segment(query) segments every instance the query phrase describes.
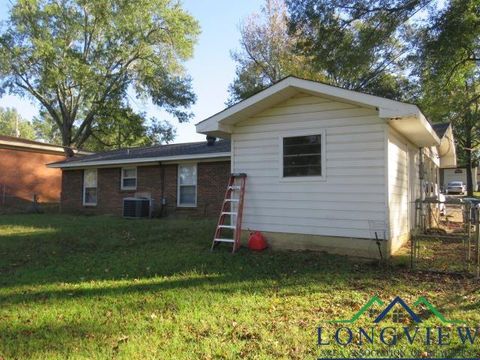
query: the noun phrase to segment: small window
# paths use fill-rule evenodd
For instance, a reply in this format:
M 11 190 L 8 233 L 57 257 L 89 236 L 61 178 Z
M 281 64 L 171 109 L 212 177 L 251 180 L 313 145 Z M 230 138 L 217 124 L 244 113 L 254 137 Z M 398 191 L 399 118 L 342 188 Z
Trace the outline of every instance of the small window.
M 283 137 L 283 177 L 299 177 L 314 176 L 319 177 L 323 176 L 322 171 L 322 134 L 313 135 L 292 137 Z
M 182 164 L 178 166 L 178 202 L 177 200 L 178 206 L 189 207 L 196 207 L 197 190 L 197 168 L 196 164 Z
M 89 206 L 93 206 L 97 205 L 97 169 L 84 169 L 83 196 L 83 205 Z
M 137 170 L 134 166 L 133 168 L 122 168 L 121 187 L 122 190 L 136 190 L 137 186 Z

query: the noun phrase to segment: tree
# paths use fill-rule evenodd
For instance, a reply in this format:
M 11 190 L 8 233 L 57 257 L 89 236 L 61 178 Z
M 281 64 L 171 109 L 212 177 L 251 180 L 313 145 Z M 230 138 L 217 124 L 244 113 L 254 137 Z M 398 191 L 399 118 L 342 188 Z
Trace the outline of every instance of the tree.
M 255 13 L 245 19 L 240 26 L 241 41 L 240 41 L 241 49 L 231 53 L 232 59 L 237 63 L 235 79 L 229 88 L 230 97 L 228 103 L 232 104 L 246 98 L 289 75 L 293 75 L 315 79 L 319 78 L 316 74 L 310 73 L 305 58 L 294 53 L 294 49 L 296 41 L 295 37 L 288 34 L 288 20 L 286 8 L 283 0 L 266 0 L 264 6 L 262 6 L 260 14 Z
M 45 111 L 41 111 L 40 116 L 32 118 L 32 125 L 34 129 L 35 134 L 35 138 L 40 141 L 52 144 L 62 144 L 62 136 L 60 130 L 56 124 L 53 120 Z
M 175 131 L 170 123 L 153 118 L 147 119 L 145 113 L 135 113 L 129 109 L 116 106 L 104 112 L 106 113 L 99 118 L 96 125 L 92 129 L 92 134 L 85 144 L 84 148 L 93 151 L 100 151 L 114 148 L 117 149 L 124 147 L 145 146 L 169 142 L 173 140 L 175 135 Z
M 472 171 L 472 166 L 478 162 L 478 149 L 480 145 L 480 74 L 479 70 L 480 54 L 480 2 L 476 0 L 451 0 L 442 12 L 436 14 L 429 25 L 419 30 L 418 45 L 419 56 L 415 59 L 420 65 L 417 73 L 419 77 L 423 94 L 421 101 L 421 105 L 433 121 L 443 122 L 447 121 L 452 123 L 456 141 L 459 160 L 466 165 L 467 173 L 467 191 L 469 196 L 473 196 Z
M 35 140 L 35 132 L 32 124 L 25 119 L 18 113 L 16 109 L 12 108 L 4 108 L 0 107 L 0 135 L 5 135 L 10 136 L 21 137 L 26 139 Z
M 181 122 L 188 121 L 192 114 L 187 109 L 196 100 L 191 88 L 191 79 L 186 75 L 182 62 L 191 57 L 199 28 L 197 23 L 177 2 L 166 0 L 75 0 L 66 1 L 41 0 L 19 0 L 12 8 L 7 27 L 0 36 L 0 89 L 35 99 L 52 120 L 61 133 L 62 144 L 67 147 L 81 147 L 105 122 L 105 109 L 112 109 L 121 104 L 116 111 L 115 119 L 119 119 L 118 112 L 122 112 L 124 121 L 141 121 L 142 116 L 131 116 L 134 112 L 128 101 L 131 94 L 143 99 L 150 98 L 154 104 L 174 115 Z M 73 155 L 73 151 L 67 151 L 67 155 Z
M 298 37 L 296 52 L 311 59 L 309 63 L 315 71 L 324 75 L 328 83 L 350 89 L 363 91 L 386 97 L 403 100 L 410 96 L 410 84 L 407 77 L 408 71 L 405 66 L 405 59 L 409 52 L 407 36 L 411 30 L 411 20 L 418 12 L 426 7 L 432 0 L 291 0 L 287 1 L 290 17 L 290 33 Z
M 293 75 L 321 81 L 349 89 L 364 91 L 382 96 L 404 100 L 410 98 L 415 90 L 408 78 L 409 70 L 406 66 L 406 58 L 409 53 L 408 38 L 411 31 L 410 20 L 420 11 L 433 1 L 431 0 L 286 0 L 286 5 L 280 0 L 272 1 L 266 0 L 266 4 L 262 9 L 262 16 L 254 15 L 246 20 L 241 27 L 241 51 L 231 54 L 238 65 L 234 82 L 230 87 L 231 103 L 245 98 L 288 75 Z
M 83 149 L 97 152 L 126 147 L 143 146 L 149 146 L 173 141 L 176 134 L 172 124 L 166 121 L 160 121 L 155 118 L 146 119 L 146 113 L 136 113 L 127 108 L 122 108 L 120 104 L 109 108 L 104 108 L 98 117 L 97 122 L 92 128 L 91 136 L 85 142 L 82 147 Z M 60 131 L 49 114 L 44 111 L 39 116 L 33 119 L 32 124 L 37 139 L 46 142 L 56 144 L 60 144 L 62 139 Z

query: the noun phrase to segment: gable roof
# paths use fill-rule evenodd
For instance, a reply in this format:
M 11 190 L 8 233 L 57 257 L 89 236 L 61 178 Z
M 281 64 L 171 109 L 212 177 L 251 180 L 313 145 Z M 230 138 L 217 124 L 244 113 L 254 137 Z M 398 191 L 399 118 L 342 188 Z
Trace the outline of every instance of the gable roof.
M 316 96 L 320 96 L 377 110 L 380 118 L 384 119 L 392 127 L 418 146 L 431 146 L 440 144 L 440 140 L 430 124 L 416 105 L 393 100 L 308 80 L 301 79 L 290 76 L 246 99 L 196 124 L 197 132 L 214 136 L 229 138 L 236 123 L 276 105 L 300 92 L 304 92 Z
M 0 135 L 0 148 L 4 148 L 21 150 L 35 152 L 64 155 L 64 147 L 60 145 L 56 145 L 37 141 L 30 140 L 22 138 L 4 135 Z M 91 154 L 88 152 L 75 150 L 74 152 L 80 154 Z
M 436 123 L 431 125 L 440 139 L 440 143 L 438 147 L 438 154 L 440 158 L 440 168 L 455 168 L 457 165 L 456 148 L 453 131 L 452 127 L 450 123 Z
M 440 139 L 444 136 L 447 130 L 450 126 L 450 123 L 434 123 L 433 125 L 432 123 L 432 128 L 433 128 L 437 135 Z
M 63 161 L 50 164 L 48 166 L 54 168 L 80 168 L 98 166 L 146 163 L 165 161 L 204 159 L 230 157 L 230 141 L 226 140 L 220 140 L 209 146 L 206 141 L 153 146 L 122 149 L 102 152 L 79 158 L 70 158 Z

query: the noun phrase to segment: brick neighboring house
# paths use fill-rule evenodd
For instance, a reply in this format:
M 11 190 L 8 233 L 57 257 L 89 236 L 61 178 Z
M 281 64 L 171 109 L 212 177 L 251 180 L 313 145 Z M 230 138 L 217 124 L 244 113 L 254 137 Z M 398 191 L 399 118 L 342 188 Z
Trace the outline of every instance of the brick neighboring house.
M 63 147 L 35 141 L 28 140 L 20 138 L 0 135 L 0 206 L 5 209 L 14 208 L 22 208 L 31 205 L 34 195 L 39 203 L 57 203 L 60 201 L 61 182 L 61 170 L 48 168 L 45 164 L 65 159 Z
M 230 172 L 230 142 L 225 140 L 217 141 L 211 139 L 207 142 L 201 142 L 165 145 L 109 151 L 79 158 L 74 158 L 52 164 L 48 167 L 62 169 L 62 186 L 61 205 L 63 213 L 109 214 L 121 216 L 123 208 L 123 199 L 129 197 L 150 197 L 153 201 L 153 216 L 163 216 L 175 214 L 194 216 L 217 216 L 219 211 Z

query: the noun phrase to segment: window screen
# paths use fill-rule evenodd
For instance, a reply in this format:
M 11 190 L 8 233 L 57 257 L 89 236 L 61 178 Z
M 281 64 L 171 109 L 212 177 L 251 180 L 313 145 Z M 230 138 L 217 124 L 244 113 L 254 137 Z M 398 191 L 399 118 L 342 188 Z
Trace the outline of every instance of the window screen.
M 97 205 L 97 169 L 84 169 L 84 182 L 83 201 L 84 205 Z
M 178 205 L 181 206 L 196 206 L 197 179 L 197 168 L 196 164 L 190 164 L 186 165 L 178 165 Z
M 135 168 L 122 168 L 122 179 L 121 188 L 124 189 L 136 189 L 137 185 L 137 169 Z
M 310 136 L 286 137 L 283 138 L 283 176 L 286 177 L 313 176 L 322 176 L 322 168 L 321 147 L 322 135 L 308 135 Z

